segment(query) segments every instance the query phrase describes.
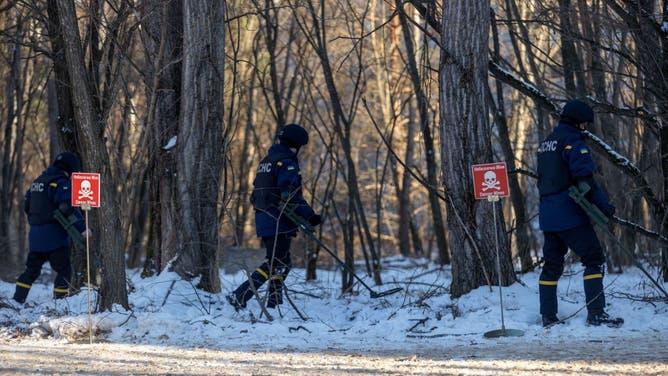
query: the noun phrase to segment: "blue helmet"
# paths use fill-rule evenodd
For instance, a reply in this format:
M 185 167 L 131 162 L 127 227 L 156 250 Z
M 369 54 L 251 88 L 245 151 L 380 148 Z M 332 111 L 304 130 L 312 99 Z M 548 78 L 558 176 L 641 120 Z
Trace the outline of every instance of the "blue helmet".
M 306 145 L 309 139 L 307 131 L 299 125 L 291 123 L 286 125 L 279 131 L 278 136 L 280 143 L 288 147 L 295 148 L 299 149 L 302 146 Z
M 570 101 L 566 103 L 561 114 L 560 121 L 566 123 L 573 124 L 586 123 L 590 123 L 594 121 L 594 113 L 592 108 L 587 104 L 579 100 L 575 99 Z
M 63 152 L 58 154 L 53 162 L 53 166 L 60 169 L 65 171 L 70 174 L 81 171 L 81 161 L 77 154 L 70 152 Z

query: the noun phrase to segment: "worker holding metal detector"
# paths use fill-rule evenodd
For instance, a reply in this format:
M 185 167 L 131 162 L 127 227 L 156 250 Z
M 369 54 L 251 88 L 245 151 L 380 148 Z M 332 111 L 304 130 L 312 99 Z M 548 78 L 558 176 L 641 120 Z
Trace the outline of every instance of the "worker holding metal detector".
M 306 219 L 311 227 L 321 224 L 321 216 L 315 213 L 302 196 L 302 181 L 297 156 L 299 149 L 308 143 L 308 133 L 304 128 L 296 124 L 288 124 L 278 132 L 278 142 L 270 148 L 268 154 L 261 162 L 257 170 L 251 199 L 255 212 L 256 235 L 261 238 L 266 250 L 266 260 L 251 274 L 249 278 L 225 298 L 237 311 L 244 308 L 262 284 L 269 280 L 267 307 L 273 308 L 283 303 L 282 294 L 283 282 L 291 268 L 290 244 L 292 239 L 298 233 L 298 226 L 284 214 L 286 207 L 291 206 L 299 217 Z
M 90 235 L 90 231 L 85 228 L 84 218 L 79 211 L 71 206 L 71 184 L 70 179 L 73 172 L 81 171 L 81 161 L 77 154 L 70 152 L 64 152 L 57 155 L 52 165 L 45 169 L 39 177 L 33 181 L 25 196 L 24 209 L 30 226 L 29 237 L 29 252 L 27 257 L 25 270 L 17 279 L 15 292 L 12 299 L 21 304 L 25 302 L 32 285 L 40 275 L 44 262 L 49 261 L 51 267 L 57 274 L 54 281 L 53 296 L 55 300 L 68 297 L 71 274 L 70 255 L 71 246 L 83 247 L 84 238 Z
M 583 197 L 597 208 L 607 217 L 613 217 L 615 209 L 609 202 L 605 193 L 598 185 L 593 177 L 595 166 L 589 149 L 582 134 L 587 125 L 594 121 L 594 110 L 587 104 L 578 100 L 571 100 L 564 107 L 558 124 L 547 138 L 539 144 L 537 155 L 538 165 L 538 188 L 540 196 L 539 219 L 540 227 L 544 234 L 543 256 L 545 261 L 539 281 L 540 309 L 543 326 L 548 327 L 561 322 L 557 316 L 557 283 L 563 272 L 565 256 L 569 248 L 579 256 L 584 267 L 583 282 L 588 314 L 586 324 L 594 326 L 605 325 L 617 328 L 623 324 L 623 319 L 610 317 L 605 311 L 605 297 L 603 283 L 605 258 L 604 253 L 593 227 L 592 220 L 583 206 L 574 199 L 573 190 L 583 193 Z M 576 187 L 589 187 L 581 191 Z

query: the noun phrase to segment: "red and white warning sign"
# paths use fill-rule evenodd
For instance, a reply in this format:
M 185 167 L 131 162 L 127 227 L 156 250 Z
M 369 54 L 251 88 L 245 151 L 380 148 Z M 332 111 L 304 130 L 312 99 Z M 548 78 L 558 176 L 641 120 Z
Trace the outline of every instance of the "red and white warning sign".
M 71 202 L 72 206 L 80 207 L 82 204 L 86 203 L 92 207 L 100 207 L 100 173 L 73 173 L 71 178 L 72 186 L 72 191 Z
M 477 199 L 485 199 L 491 196 L 504 197 L 509 196 L 507 169 L 505 162 L 496 162 L 494 163 L 472 165 L 472 169 L 475 197 Z

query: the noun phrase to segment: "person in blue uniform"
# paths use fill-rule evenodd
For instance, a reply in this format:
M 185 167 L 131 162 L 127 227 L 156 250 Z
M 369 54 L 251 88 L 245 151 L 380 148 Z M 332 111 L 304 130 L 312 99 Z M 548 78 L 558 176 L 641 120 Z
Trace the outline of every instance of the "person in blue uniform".
M 547 327 L 559 322 L 557 315 L 557 284 L 564 267 L 564 258 L 569 248 L 578 255 L 584 267 L 583 282 L 588 313 L 587 318 L 587 325 L 620 326 L 624 321 L 619 318 L 611 318 L 605 311 L 605 296 L 603 286 L 604 267 L 605 259 L 603 251 L 592 224 L 586 213 L 569 195 L 568 188 L 585 181 L 591 188 L 586 198 L 594 204 L 608 217 L 612 217 L 616 209 L 609 203 L 606 193 L 598 185 L 593 176 L 595 168 L 591 153 L 582 133 L 586 126 L 594 121 L 594 112 L 589 105 L 579 100 L 571 100 L 564 107 L 558 124 L 547 138 L 540 143 L 537 154 L 538 162 L 538 188 L 540 196 L 539 217 L 540 227 L 544 234 L 544 244 L 543 249 L 544 265 L 539 281 L 540 309 L 543 326 Z
M 269 149 L 268 154 L 259 164 L 254 182 L 254 188 L 251 198 L 255 213 L 256 234 L 261 239 L 266 251 L 265 261 L 251 274 L 250 278 L 226 297 L 227 301 L 237 310 L 245 308 L 247 303 L 264 283 L 269 279 L 267 307 L 273 308 L 282 303 L 282 285 L 291 268 L 290 243 L 298 231 L 297 226 L 282 213 L 286 205 L 293 207 L 296 214 L 306 219 L 314 226 L 321 224 L 321 216 L 315 213 L 302 196 L 302 180 L 297 155 L 300 148 L 308 143 L 308 134 L 304 128 L 296 124 L 287 124 L 278 133 L 278 142 Z
M 58 223 L 53 214 L 55 210 L 60 210 L 66 218 L 74 213 L 78 220 L 73 226 L 85 236 L 85 223 L 83 217 L 79 211 L 71 206 L 71 186 L 70 177 L 73 172 L 81 171 L 81 161 L 76 154 L 69 152 L 63 152 L 56 157 L 52 165 L 42 172 L 38 178 L 34 180 L 25 195 L 24 210 L 27 215 L 30 227 L 29 232 L 29 252 L 27 257 L 25 271 L 18 277 L 13 299 L 19 303 L 24 303 L 35 280 L 39 277 L 43 265 L 47 260 L 57 275 L 54 282 L 53 295 L 56 300 L 67 296 L 71 272 L 70 256 L 71 240 L 65 229 Z

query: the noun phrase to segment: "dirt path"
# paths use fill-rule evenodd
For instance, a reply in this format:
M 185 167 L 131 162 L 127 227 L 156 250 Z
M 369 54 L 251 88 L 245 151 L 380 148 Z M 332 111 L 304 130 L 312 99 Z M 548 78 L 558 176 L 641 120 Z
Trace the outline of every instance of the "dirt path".
M 71 344 L 49 340 L 3 341 L 0 345 L 0 375 L 52 374 L 65 375 L 309 375 L 369 375 L 373 374 L 394 375 L 538 375 L 668 375 L 668 342 L 656 337 L 648 338 L 637 337 L 605 343 L 599 341 L 573 340 L 563 343 L 553 341 L 507 342 L 473 341 L 465 345 L 448 348 L 438 348 L 438 341 L 433 339 L 425 340 L 424 348 L 396 349 L 359 353 L 340 351 L 329 346 L 324 350 L 293 351 L 287 350 L 274 351 L 252 350 L 220 350 L 109 343 L 85 344 Z

